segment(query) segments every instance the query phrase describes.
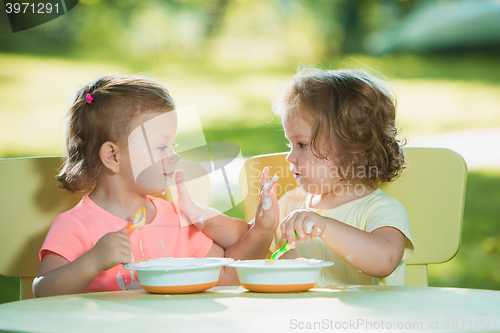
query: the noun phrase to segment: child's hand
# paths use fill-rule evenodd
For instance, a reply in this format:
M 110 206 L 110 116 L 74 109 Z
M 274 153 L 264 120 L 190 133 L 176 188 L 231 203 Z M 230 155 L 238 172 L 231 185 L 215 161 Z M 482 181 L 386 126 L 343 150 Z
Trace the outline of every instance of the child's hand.
M 260 198 L 255 217 L 255 228 L 265 231 L 275 231 L 279 224 L 279 207 L 276 194 L 277 186 L 277 176 L 273 177 L 270 181 L 269 176 L 270 171 L 268 167 L 265 167 L 262 173 L 259 186 L 260 190 Z
M 317 236 L 321 236 L 326 227 L 326 220 L 318 214 L 307 210 L 296 210 L 289 214 L 282 222 L 280 227 L 281 229 L 283 242 L 287 240 L 293 246 L 300 241 L 309 239 Z M 296 232 L 297 237 L 294 236 Z
M 189 194 L 185 185 L 184 186 L 183 171 L 178 169 L 175 174 L 178 195 L 178 199 L 177 203 L 180 209 L 187 219 L 190 224 L 194 224 L 199 230 L 203 230 L 210 222 L 210 218 L 211 218 L 221 213 L 216 210 L 208 207 L 206 207 L 201 205 L 192 200 Z
M 129 236 L 125 232 L 125 228 L 117 232 L 112 232 L 108 233 L 99 239 L 99 240 L 89 252 L 92 256 L 92 261 L 98 271 L 103 271 L 111 268 L 119 264 L 128 264 L 131 260 L 131 244 Z

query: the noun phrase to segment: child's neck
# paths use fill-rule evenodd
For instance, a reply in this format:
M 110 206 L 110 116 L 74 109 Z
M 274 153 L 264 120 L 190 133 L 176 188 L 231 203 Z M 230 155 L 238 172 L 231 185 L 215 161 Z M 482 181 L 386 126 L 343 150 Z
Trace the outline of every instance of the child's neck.
M 375 191 L 377 189 L 371 185 L 358 184 L 356 188 L 354 184 L 351 184 L 344 187 L 344 191 L 335 193 L 334 191 L 323 194 L 313 195 L 310 202 L 309 207 L 314 209 L 323 210 L 332 209 L 368 195 Z
M 135 214 L 140 207 L 144 207 L 146 211 L 146 224 L 149 224 L 153 219 L 156 213 L 156 209 L 153 203 L 144 195 L 125 190 L 107 186 L 97 185 L 89 195 L 90 199 L 103 209 L 116 216 L 130 222 L 133 222 Z

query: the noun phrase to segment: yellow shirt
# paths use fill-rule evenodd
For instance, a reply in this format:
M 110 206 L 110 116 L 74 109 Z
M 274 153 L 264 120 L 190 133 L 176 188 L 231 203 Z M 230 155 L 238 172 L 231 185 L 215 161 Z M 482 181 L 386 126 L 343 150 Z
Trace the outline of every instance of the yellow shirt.
M 284 219 L 292 211 L 300 209 L 308 209 L 326 217 L 332 218 L 364 231 L 371 232 L 380 227 L 389 226 L 399 230 L 405 235 L 405 248 L 402 261 L 392 274 L 384 278 L 376 278 L 363 274 L 347 263 L 327 246 L 321 238 L 315 237 L 298 243 L 295 248 L 285 253 L 281 258 L 296 258 L 300 257 L 331 261 L 336 265 L 324 268 L 318 286 L 324 286 L 338 284 L 355 284 L 406 285 L 406 259 L 415 251 L 411 236 L 408 216 L 403 206 L 395 199 L 385 194 L 382 190 L 378 189 L 368 195 L 332 209 L 320 211 L 309 207 L 312 195 L 305 192 L 299 187 L 284 194 L 279 200 L 280 220 Z M 281 239 L 281 230 L 278 228 L 270 248 L 271 253 L 282 247 L 284 243 Z

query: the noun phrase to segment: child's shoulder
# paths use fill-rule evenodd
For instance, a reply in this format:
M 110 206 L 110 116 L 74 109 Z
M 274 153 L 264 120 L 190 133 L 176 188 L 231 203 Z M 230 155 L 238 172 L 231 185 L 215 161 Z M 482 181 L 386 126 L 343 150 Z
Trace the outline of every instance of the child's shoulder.
M 377 187 L 373 192 L 352 202 L 362 206 L 375 206 L 396 205 L 400 205 L 399 201 L 393 197 L 387 194 Z
M 395 198 L 389 195 L 384 192 L 379 188 L 376 189 L 376 190 L 369 195 L 371 197 L 372 203 L 383 205 L 381 204 L 392 205 L 401 205 L 401 203 Z
M 406 214 L 404 206 L 395 198 L 385 193 L 381 189 L 377 189 L 373 192 L 364 198 L 367 198 L 362 201 L 361 205 L 364 210 L 369 213 L 373 213 L 374 211 L 387 212 L 400 212 Z
M 61 230 L 65 231 L 70 230 L 86 230 L 90 224 L 97 223 L 98 220 L 100 220 L 94 210 L 89 204 L 86 199 L 87 195 L 86 195 L 72 208 L 57 215 L 54 219 L 51 225 L 51 230 Z
M 55 220 L 65 219 L 69 219 L 75 216 L 79 216 L 81 214 L 85 214 L 87 210 L 91 209 L 90 208 L 86 198 L 88 199 L 88 194 L 87 194 L 72 208 L 61 213 L 56 216 Z

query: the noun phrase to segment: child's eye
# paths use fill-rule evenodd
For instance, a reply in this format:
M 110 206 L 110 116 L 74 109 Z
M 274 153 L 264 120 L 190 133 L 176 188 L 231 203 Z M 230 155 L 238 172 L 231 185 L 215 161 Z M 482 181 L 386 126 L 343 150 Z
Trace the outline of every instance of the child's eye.
M 168 148 L 168 146 L 166 145 L 161 145 L 163 146 L 159 146 L 158 148 L 161 152 L 162 151 Z M 179 146 L 177 145 L 179 144 L 174 144 L 176 143 L 172 144 L 172 148 L 175 147 Z
M 308 148 L 308 144 L 302 142 L 298 142 L 297 145 L 300 149 L 306 149 Z M 288 148 L 292 149 L 292 146 L 294 146 L 290 143 L 288 143 L 286 144 Z

